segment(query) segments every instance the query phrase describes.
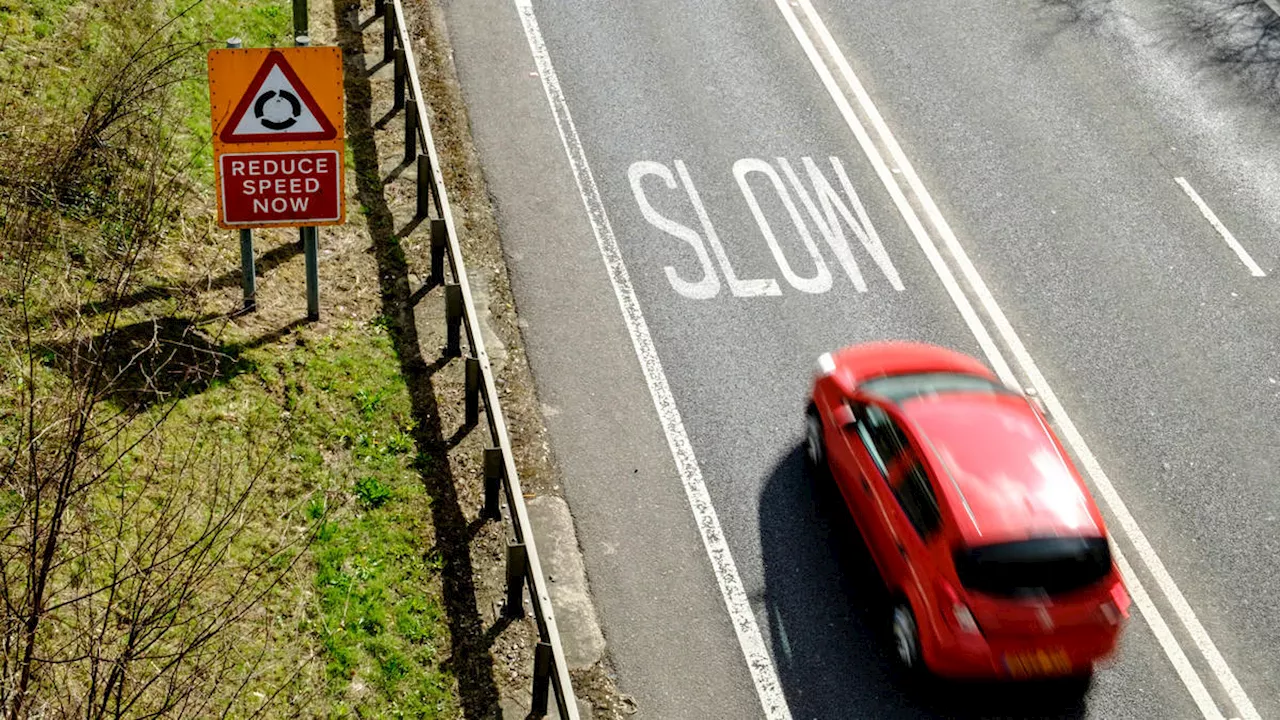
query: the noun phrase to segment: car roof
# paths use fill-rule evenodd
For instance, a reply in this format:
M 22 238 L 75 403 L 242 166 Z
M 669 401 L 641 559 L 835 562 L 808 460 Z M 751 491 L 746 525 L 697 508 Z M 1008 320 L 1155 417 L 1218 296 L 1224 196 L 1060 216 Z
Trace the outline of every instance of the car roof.
M 901 403 L 899 410 L 912 424 L 941 471 L 933 473 L 939 491 L 953 510 L 962 539 L 966 544 L 985 544 L 1048 536 L 1098 536 L 1104 534 L 1102 517 L 1079 476 L 1036 409 L 1020 395 L 961 392 L 919 397 Z

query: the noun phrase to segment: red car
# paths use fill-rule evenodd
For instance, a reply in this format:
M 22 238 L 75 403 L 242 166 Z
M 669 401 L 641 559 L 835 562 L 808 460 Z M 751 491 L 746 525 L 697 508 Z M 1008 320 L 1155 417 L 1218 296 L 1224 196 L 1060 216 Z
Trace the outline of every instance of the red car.
M 1090 677 L 1095 662 L 1111 655 L 1128 617 L 1130 601 L 1111 553 L 1103 518 L 1080 476 L 1036 404 L 1020 392 L 1009 389 L 979 360 L 941 347 L 907 342 L 881 342 L 850 347 L 821 357 L 806 418 L 807 457 L 812 466 L 835 481 L 894 600 L 891 624 L 897 659 L 907 670 L 923 670 L 948 677 L 1028 678 L 1057 676 Z

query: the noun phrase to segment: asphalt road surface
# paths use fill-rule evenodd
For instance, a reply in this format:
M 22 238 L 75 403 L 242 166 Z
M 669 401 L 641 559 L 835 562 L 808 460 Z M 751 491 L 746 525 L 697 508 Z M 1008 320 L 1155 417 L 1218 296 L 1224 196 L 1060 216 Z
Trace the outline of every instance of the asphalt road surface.
M 1230 57 L 1253 40 L 1224 28 L 1265 6 L 1213 18 L 1191 0 L 880 2 L 861 0 L 471 0 L 444 4 L 474 133 L 498 211 L 529 353 L 619 683 L 647 718 L 890 718 L 905 717 L 1280 718 L 1280 285 L 1280 136 L 1268 73 L 1280 58 L 1241 65 Z M 882 588 L 839 499 L 805 475 L 800 448 L 804 396 L 820 352 L 881 337 L 919 339 L 982 356 L 1008 379 L 1037 389 L 1107 515 L 1135 597 L 1135 615 L 1120 653 L 1082 699 L 1051 685 L 1023 688 L 942 684 L 923 694 L 890 671 Z

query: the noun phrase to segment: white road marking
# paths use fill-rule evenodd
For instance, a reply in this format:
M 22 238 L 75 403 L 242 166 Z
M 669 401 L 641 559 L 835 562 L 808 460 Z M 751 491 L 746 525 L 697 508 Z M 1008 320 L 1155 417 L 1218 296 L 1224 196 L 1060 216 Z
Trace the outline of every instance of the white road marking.
M 997 303 L 899 145 L 810 1 L 799 0 L 802 10 L 895 163 L 962 272 L 967 283 L 1047 407 L 1066 440 L 1076 452 L 1087 473 L 1168 601 L 1244 720 L 1261 720 L 1257 711 L 1101 467 Z M 775 1 L 843 115 L 915 235 L 931 260 L 938 253 L 932 239 L 925 233 L 913 207 L 907 201 L 878 149 L 874 146 L 800 22 L 786 0 Z M 1200 679 L 1188 665 L 1180 648 L 1153 603 L 1138 604 L 1205 717 L 1215 720 L 1221 716 Z M 956 285 L 949 268 L 938 275 L 998 374 L 1008 382 L 1014 376 L 966 297 Z M 1130 570 L 1125 581 L 1145 595 L 1145 591 Z
M 1142 583 L 1138 581 L 1131 566 L 1119 548 L 1112 542 L 1113 555 L 1127 584 L 1129 593 L 1182 681 L 1206 720 L 1223 720 L 1223 715 L 1179 644 Z
M 661 178 L 669 189 L 675 189 L 677 184 L 673 174 L 665 165 L 650 161 L 637 161 L 629 167 L 628 176 L 636 202 L 646 220 L 660 230 L 684 241 L 695 251 L 703 273 L 702 279 L 695 282 L 682 279 L 673 266 L 666 266 L 664 270 L 669 282 L 678 293 L 686 298 L 700 300 L 715 297 L 719 293 L 720 283 L 702 240 L 692 229 L 660 214 L 649 201 L 643 189 L 641 181 L 644 177 L 652 175 Z
M 1201 197 L 1195 189 L 1182 177 L 1175 177 L 1175 181 L 1189 198 L 1195 203 L 1204 216 L 1220 235 L 1254 277 L 1266 277 L 1265 273 Z
M 630 279 L 619 247 L 538 25 L 531 0 L 514 0 L 564 146 L 612 284 L 710 560 L 766 717 L 772 720 L 790 720 L 791 715 L 773 663 L 760 631 L 704 482 Z
M 781 273 L 793 288 L 810 293 L 823 293 L 831 290 L 834 278 L 794 200 L 777 171 L 765 160 L 745 157 L 733 163 L 732 172 L 742 194 Z M 896 291 L 903 291 L 902 281 L 838 157 L 829 157 L 839 185 L 846 192 L 843 198 L 810 156 L 800 158 L 814 189 L 812 194 L 785 156 L 774 158 L 820 234 L 858 292 L 865 293 L 869 288 L 845 236 L 846 224 Z M 776 296 L 783 294 L 778 282 L 771 278 L 744 280 L 738 279 L 687 168 L 680 159 L 674 161 L 681 183 L 666 165 L 648 160 L 635 161 L 627 171 L 634 198 L 643 216 L 654 227 L 689 244 L 702 266 L 703 278 L 695 282 L 683 279 L 672 266 L 663 267 L 670 284 L 682 296 L 699 301 L 718 296 L 721 285 L 701 237 L 692 229 L 661 214 L 650 201 L 642 183 L 646 177 L 657 176 L 672 191 L 682 184 L 733 295 L 737 297 Z M 768 179 L 815 266 L 814 277 L 800 277 L 790 265 L 746 175 L 755 171 Z
M 675 163 L 677 172 L 699 219 L 708 242 L 711 245 L 732 292 L 736 297 L 779 296 L 782 292 L 776 280 L 772 278 L 739 279 L 732 267 L 726 251 L 712 224 L 707 210 L 700 196 L 683 161 L 677 159 Z
M 901 292 L 904 288 L 899 275 L 888 254 L 864 206 L 849 179 L 839 158 L 833 156 L 829 158 L 838 180 L 853 206 L 856 216 L 843 201 L 812 158 L 806 156 L 801 159 L 819 200 L 817 206 L 787 159 L 781 157 L 777 159 L 818 229 L 849 276 L 858 292 L 867 292 L 867 286 L 845 238 L 840 222 L 842 218 L 896 291 Z
M 733 164 L 733 174 L 741 192 L 783 276 L 794 288 L 810 294 L 826 293 L 832 286 L 832 276 L 796 206 L 777 171 L 765 161 L 755 158 L 743 158 Z M 753 172 L 763 175 L 772 183 L 775 192 L 786 209 L 796 228 L 803 244 L 815 266 L 814 276 L 810 278 L 800 277 L 791 266 L 782 249 L 771 227 L 747 178 L 748 174 Z

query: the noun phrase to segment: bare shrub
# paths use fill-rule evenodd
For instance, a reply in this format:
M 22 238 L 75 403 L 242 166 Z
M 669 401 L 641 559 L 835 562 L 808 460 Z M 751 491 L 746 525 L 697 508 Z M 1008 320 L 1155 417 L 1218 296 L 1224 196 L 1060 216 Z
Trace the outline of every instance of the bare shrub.
M 150 318 L 124 300 L 136 292 L 149 263 L 189 199 L 171 91 L 199 48 L 172 38 L 170 21 L 158 20 L 152 3 L 103 2 L 117 13 L 109 27 L 120 51 L 108 66 L 82 69 L 83 102 L 68 102 L 57 118 L 31 117 L 28 126 L 14 126 L 15 114 L 4 115 L 8 163 L 0 174 L 0 535 L 0 711 L 7 718 L 249 715 L 272 701 L 273 692 L 243 693 L 264 686 L 266 604 L 310 540 L 313 528 L 259 493 L 259 481 L 274 468 L 276 444 L 249 458 L 223 443 L 215 426 L 169 428 L 179 399 L 193 378 L 206 382 L 222 365 L 216 337 L 178 315 Z

